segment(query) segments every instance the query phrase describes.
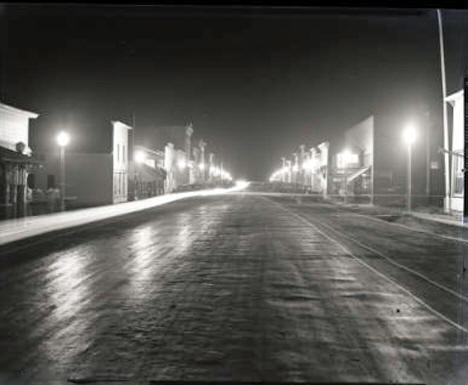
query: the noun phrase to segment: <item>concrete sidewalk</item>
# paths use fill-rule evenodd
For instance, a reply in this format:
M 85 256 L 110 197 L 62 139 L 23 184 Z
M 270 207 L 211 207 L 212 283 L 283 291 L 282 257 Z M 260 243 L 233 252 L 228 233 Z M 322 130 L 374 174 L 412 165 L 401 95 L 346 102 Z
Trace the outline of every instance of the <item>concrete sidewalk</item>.
M 442 214 L 436 213 L 429 213 L 414 211 L 410 214 L 414 217 L 421 219 L 435 222 L 450 225 L 459 227 L 468 228 L 468 223 L 464 222 L 461 214 L 459 215 Z
M 331 201 L 329 202 L 341 207 L 351 209 L 357 209 L 368 215 L 377 216 L 401 216 L 408 215 L 421 220 L 442 224 L 465 228 L 468 228 L 468 223 L 464 223 L 462 214 L 446 214 L 439 212 L 429 212 L 414 210 L 410 213 L 404 210 L 400 209 L 369 204 L 357 204 L 353 203 L 349 204 L 344 204 L 341 202 L 335 202 Z
M 182 199 L 222 194 L 239 191 L 247 186 L 243 184 L 239 185 L 226 189 L 218 188 L 206 190 L 177 193 L 168 194 L 142 200 L 123 203 L 56 213 L 5 220 L 0 222 L 0 245 L 53 231 L 65 229 L 90 223 L 147 209 L 162 205 Z

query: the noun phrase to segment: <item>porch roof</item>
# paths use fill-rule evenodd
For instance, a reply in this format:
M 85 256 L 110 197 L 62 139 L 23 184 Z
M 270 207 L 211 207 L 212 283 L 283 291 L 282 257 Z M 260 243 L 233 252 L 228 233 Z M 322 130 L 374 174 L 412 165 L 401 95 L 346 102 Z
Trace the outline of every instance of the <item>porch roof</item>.
M 9 149 L 2 146 L 0 146 L 0 163 L 5 163 L 28 164 L 41 164 L 41 161 L 35 157 L 26 155 Z

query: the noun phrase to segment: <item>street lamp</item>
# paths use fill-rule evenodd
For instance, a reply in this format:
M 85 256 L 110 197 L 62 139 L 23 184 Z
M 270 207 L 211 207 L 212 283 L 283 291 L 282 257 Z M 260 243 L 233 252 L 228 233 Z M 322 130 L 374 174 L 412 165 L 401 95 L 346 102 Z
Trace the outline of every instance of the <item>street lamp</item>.
M 181 159 L 180 161 L 179 159 L 178 165 L 179 169 L 184 170 L 186 168 L 186 164 L 185 160 Z
M 60 202 L 60 210 L 63 211 L 65 210 L 65 185 L 66 187 L 65 180 L 65 147 L 69 144 L 70 140 L 70 135 L 66 132 L 62 131 L 57 134 L 56 139 L 60 149 L 60 154 L 59 158 L 60 162 L 60 193 L 61 197 Z
M 412 124 L 408 124 L 403 131 L 403 139 L 407 147 L 408 154 L 407 173 L 407 211 L 411 213 L 411 206 L 412 184 L 412 145 L 416 139 L 416 129 Z
M 64 147 L 68 145 L 70 140 L 70 136 L 69 135 L 67 132 L 61 131 L 57 136 L 57 142 L 60 147 Z
M 139 163 L 143 163 L 145 161 L 146 157 L 144 152 L 140 150 L 138 151 L 136 151 L 134 157 L 135 162 Z

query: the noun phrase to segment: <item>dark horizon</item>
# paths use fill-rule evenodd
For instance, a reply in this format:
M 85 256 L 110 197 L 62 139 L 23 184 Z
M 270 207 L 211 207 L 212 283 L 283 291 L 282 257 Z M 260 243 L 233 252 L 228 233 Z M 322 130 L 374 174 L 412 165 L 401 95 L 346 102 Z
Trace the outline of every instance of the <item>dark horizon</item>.
M 131 125 L 132 113 L 136 116 L 136 142 L 161 149 L 163 145 L 155 142 L 157 127 L 194 123 L 195 137 L 208 142 L 207 152 L 217 152 L 236 177 L 264 181 L 279 163 L 280 157 L 292 153 L 302 143 L 311 146 L 340 136 L 344 130 L 370 115 L 378 113 L 390 114 L 405 109 L 411 117 L 423 104 L 432 110 L 433 138 L 441 136 L 441 104 L 440 65 L 436 15 L 434 10 L 412 11 L 398 13 L 375 11 L 362 14 L 324 11 L 315 15 L 242 9 L 221 12 L 157 7 L 5 5 L 1 12 L 3 30 L 0 98 L 5 103 L 39 113 L 33 128 L 47 138 L 65 124 L 76 138 L 97 120 L 122 120 Z M 467 11 L 444 11 L 444 19 L 448 94 L 462 88 L 467 44 L 462 26 L 468 19 Z

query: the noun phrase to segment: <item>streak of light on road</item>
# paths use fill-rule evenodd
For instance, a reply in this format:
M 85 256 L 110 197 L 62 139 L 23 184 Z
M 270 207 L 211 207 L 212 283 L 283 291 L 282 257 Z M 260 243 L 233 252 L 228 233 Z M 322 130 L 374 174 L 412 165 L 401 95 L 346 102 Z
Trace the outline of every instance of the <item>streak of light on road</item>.
M 101 220 L 156 207 L 182 199 L 217 195 L 240 191 L 246 188 L 249 184 L 248 182 L 240 181 L 230 188 L 217 188 L 205 190 L 168 194 L 142 200 L 112 205 L 103 206 L 73 211 L 56 213 L 37 216 L 5 220 L 0 225 L 0 245 L 49 232 L 86 224 Z

